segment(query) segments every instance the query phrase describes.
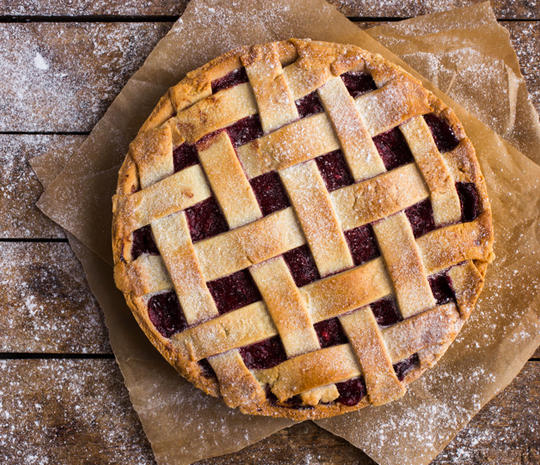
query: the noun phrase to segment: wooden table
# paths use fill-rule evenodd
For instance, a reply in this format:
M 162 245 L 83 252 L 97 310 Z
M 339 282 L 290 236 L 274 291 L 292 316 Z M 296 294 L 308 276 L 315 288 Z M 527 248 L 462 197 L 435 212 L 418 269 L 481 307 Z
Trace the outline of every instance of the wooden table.
M 2 289 L 0 293 L 0 464 L 155 464 L 152 451 L 132 406 L 110 348 L 102 311 L 89 290 L 81 267 L 69 247 L 62 230 L 42 215 L 33 205 L 43 190 L 26 161 L 50 149 L 83 140 L 130 77 L 184 9 L 185 0 L 55 0 L 0 0 L 0 274 Z M 540 464 L 540 351 L 536 352 L 513 383 L 481 411 L 433 463 L 485 464 Z M 349 444 L 308 422 L 282 431 L 238 453 L 198 463 L 205 464 L 283 463 L 314 464 L 374 464 L 369 458 Z M 540 3 L 523 0 L 493 0 L 493 6 L 502 25 L 508 29 L 517 52 L 536 108 L 540 111 Z M 332 0 L 338 8 L 362 27 L 473 3 L 475 0 L 443 0 L 435 2 L 408 0 L 368 1 Z

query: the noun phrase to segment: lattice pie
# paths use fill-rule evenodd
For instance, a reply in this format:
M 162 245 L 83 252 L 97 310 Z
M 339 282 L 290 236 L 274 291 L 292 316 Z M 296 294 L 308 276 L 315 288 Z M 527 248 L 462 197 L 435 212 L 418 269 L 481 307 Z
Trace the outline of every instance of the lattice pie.
M 478 298 L 492 253 L 493 234 L 489 202 L 473 146 L 453 112 L 402 69 L 357 47 L 304 40 L 292 40 L 236 49 L 192 72 L 164 96 L 131 145 L 120 173 L 114 204 L 113 242 L 116 281 L 143 330 L 167 360 L 197 387 L 246 413 L 303 419 L 326 417 L 394 400 L 404 395 L 405 387 L 439 359 L 459 332 Z

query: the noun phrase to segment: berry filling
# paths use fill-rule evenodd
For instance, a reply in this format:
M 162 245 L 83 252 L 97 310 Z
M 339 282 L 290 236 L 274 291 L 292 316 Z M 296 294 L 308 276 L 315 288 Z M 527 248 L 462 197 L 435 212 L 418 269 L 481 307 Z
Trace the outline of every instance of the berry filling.
M 380 253 L 373 230 L 370 224 L 343 232 L 348 243 L 355 266 L 358 266 L 374 259 L 381 255 Z
M 400 312 L 395 298 L 391 297 L 387 297 L 379 300 L 371 304 L 370 305 L 376 319 L 377 323 L 381 326 L 388 326 L 399 322 L 403 320 L 403 318 Z
M 336 386 L 340 395 L 336 401 L 346 406 L 353 406 L 359 403 L 362 398 L 367 395 L 367 390 L 363 378 L 354 378 L 340 383 L 336 383 Z
M 248 305 L 258 301 L 262 300 L 260 293 L 249 271 L 245 269 L 230 275 L 207 283 L 208 288 L 215 302 L 220 315 Z
M 337 317 L 322 321 L 313 325 L 319 340 L 321 348 L 325 348 L 342 344 L 347 343 L 348 341 L 342 326 Z
M 275 336 L 262 341 L 239 349 L 241 355 L 247 368 L 250 369 L 266 369 L 271 368 L 283 362 L 287 359 L 285 350 L 279 336 Z
M 414 237 L 417 238 L 422 236 L 436 228 L 434 221 L 432 206 L 430 200 L 427 199 L 406 209 L 405 213 L 412 227 Z
M 412 356 L 393 365 L 394 370 L 399 380 L 402 381 L 404 380 L 407 374 L 420 365 L 420 361 L 417 354 L 413 354 Z
M 459 143 L 459 141 L 449 124 L 434 114 L 426 114 L 424 118 L 432 134 L 434 140 L 439 152 L 444 153 L 453 150 Z
M 174 149 L 173 154 L 173 164 L 175 173 L 193 165 L 198 164 L 199 161 L 196 146 L 191 144 L 184 143 Z
M 231 125 L 225 128 L 231 140 L 234 147 L 238 147 L 263 136 L 263 132 L 259 116 L 260 115 L 256 114 L 242 119 Z
M 460 201 L 462 215 L 461 216 L 462 222 L 469 222 L 473 221 L 478 217 L 480 205 L 479 204 L 479 197 L 474 183 L 456 182 L 456 188 Z
M 148 315 L 151 322 L 162 336 L 169 338 L 174 334 L 185 330 L 188 326 L 182 311 L 177 297 L 175 291 L 170 291 L 164 293 L 153 295 L 148 302 Z
M 307 117 L 324 111 L 323 105 L 320 101 L 316 91 L 311 93 L 300 99 L 295 102 L 300 118 Z
M 194 242 L 217 235 L 229 229 L 226 221 L 220 210 L 215 198 L 211 197 L 185 210 L 192 240 Z
M 315 159 L 320 172 L 328 190 L 331 191 L 353 184 L 354 180 L 349 170 L 348 166 L 341 150 L 337 150 L 321 156 L 320 156 Z
M 233 71 L 222 77 L 215 80 L 211 82 L 212 93 L 215 93 L 221 90 L 225 89 L 244 83 L 248 82 L 248 77 L 245 68 L 242 67 Z
M 304 245 L 291 250 L 283 254 L 283 258 L 288 266 L 297 287 L 301 287 L 315 281 L 320 279 L 320 275 L 308 245 Z
M 378 89 L 371 75 L 367 73 L 357 72 L 348 72 L 341 75 L 341 77 L 351 96 L 354 98 L 362 94 L 376 90 Z
M 387 170 L 389 171 L 398 167 L 404 165 L 413 161 L 413 157 L 406 140 L 401 131 L 397 127 L 373 137 L 373 140 Z
M 428 279 L 433 295 L 437 301 L 437 305 L 442 305 L 451 302 L 455 302 L 456 300 L 455 294 L 452 285 L 451 278 L 445 273 L 440 273 L 430 277 Z
M 214 370 L 211 365 L 207 359 L 203 359 L 198 362 L 198 364 L 200 368 L 202 376 L 206 378 L 215 378 L 217 377 Z
M 284 209 L 290 206 L 290 203 L 283 185 L 280 179 L 279 175 L 276 171 L 272 171 L 252 179 L 250 183 L 262 212 L 266 216 L 276 211 Z
M 132 241 L 132 247 L 131 252 L 133 260 L 137 259 L 140 255 L 145 254 L 158 255 L 160 254 L 154 239 L 150 224 L 137 229 L 133 232 Z

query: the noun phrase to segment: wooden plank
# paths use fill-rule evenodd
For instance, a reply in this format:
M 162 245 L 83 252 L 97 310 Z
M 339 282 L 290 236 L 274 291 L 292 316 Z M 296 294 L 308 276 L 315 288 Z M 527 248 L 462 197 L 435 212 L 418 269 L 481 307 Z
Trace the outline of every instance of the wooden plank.
M 29 16 L 63 16 L 120 15 L 125 16 L 180 15 L 184 10 L 188 0 L 155 0 L 151 2 L 144 0 L 113 0 L 105 1 L 79 0 L 75 2 L 71 0 L 60 0 L 53 2 L 44 2 L 40 0 L 0 0 L 0 15 Z M 402 18 L 415 16 L 467 6 L 484 0 L 441 0 L 437 2 L 420 2 L 416 0 L 389 0 L 382 2 L 378 0 L 368 0 L 361 2 L 354 2 L 350 0 L 330 0 L 329 2 L 345 15 L 353 17 L 379 17 Z M 492 0 L 492 5 L 498 18 L 511 19 L 540 19 L 540 5 L 526 0 L 520 0 L 513 2 L 509 0 Z
M 169 29 L 170 23 L 146 23 L 54 23 L 0 24 L 0 43 L 8 44 L 0 49 L 0 72 L 0 91 L 3 95 L 3 101 L 0 107 L 0 132 L 81 132 L 90 131 L 128 79 L 142 64 L 148 54 L 159 40 Z M 503 23 L 511 33 L 534 104 L 540 111 L 540 76 L 537 52 L 540 48 L 540 22 L 507 22 Z M 374 23 L 360 23 L 364 27 Z
M 84 136 L 30 135 L 0 135 L 0 183 L 2 195 L 0 199 L 0 216 L 2 220 L 0 227 L 0 238 L 65 238 L 63 230 L 44 215 L 34 205 L 43 192 L 43 188 L 29 165 L 28 160 L 45 152 L 52 149 L 60 149 L 84 140 Z M 64 158 L 66 162 L 70 153 L 66 153 Z
M 31 463 L 90 463 L 97 465 L 120 463 L 154 464 L 151 450 L 131 405 L 119 371 L 113 360 L 1 360 L 0 365 L 0 463 L 19 465 Z M 488 404 L 434 461 L 433 465 L 455 463 L 540 464 L 540 362 L 529 362 L 521 373 L 505 391 Z M 198 465 L 266 464 L 271 465 L 290 463 L 375 465 L 366 455 L 344 441 L 307 422 L 286 429 L 237 453 L 198 462 Z
M 86 281 L 82 267 L 67 243 L 0 242 L 0 320 L 0 352 L 29 353 L 111 353 L 103 313 L 92 294 Z
M 0 24 L 0 92 L 2 99 L 0 106 L 0 132 L 89 132 L 131 76 L 143 63 L 147 56 L 169 29 L 172 23 L 37 23 L 17 24 Z
M 13 465 L 40 464 L 83 464 L 102 465 L 116 463 L 146 465 L 154 464 L 153 454 L 141 426 L 137 415 L 131 405 L 122 377 L 114 360 L 0 360 L 0 463 Z
M 350 17 L 379 18 L 406 18 L 464 7 L 483 2 L 485 0 L 440 0 L 435 2 L 412 0 L 384 0 L 386 1 L 374 0 L 355 1 L 347 0 L 327 0 L 332 4 L 336 6 L 342 13 Z M 508 0 L 491 0 L 491 4 L 498 19 L 540 19 L 540 3 L 523 0 L 514 1 Z

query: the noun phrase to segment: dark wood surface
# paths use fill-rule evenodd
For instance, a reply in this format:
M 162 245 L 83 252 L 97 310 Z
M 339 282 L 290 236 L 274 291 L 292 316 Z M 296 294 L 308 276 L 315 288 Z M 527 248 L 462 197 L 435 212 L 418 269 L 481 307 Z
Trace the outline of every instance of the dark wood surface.
M 129 398 L 110 348 L 102 311 L 89 290 L 81 267 L 68 245 L 62 231 L 33 206 L 43 190 L 29 166 L 27 160 L 53 147 L 64 147 L 82 141 L 144 59 L 185 8 L 185 0 L 57 0 L 0 0 L 0 218 L 0 316 L 0 464 L 154 464 L 153 454 Z M 540 349 L 510 386 L 488 404 L 432 463 L 437 464 L 540 464 Z M 375 464 L 366 455 L 309 422 L 286 429 L 235 454 L 199 462 L 203 464 Z M 540 111 L 540 4 L 531 1 L 493 0 L 493 7 L 502 25 L 508 28 L 535 106 Z M 358 21 L 361 28 L 379 23 L 476 3 L 469 0 L 444 0 L 437 2 L 406 0 L 369 1 L 331 0 L 342 12 Z

